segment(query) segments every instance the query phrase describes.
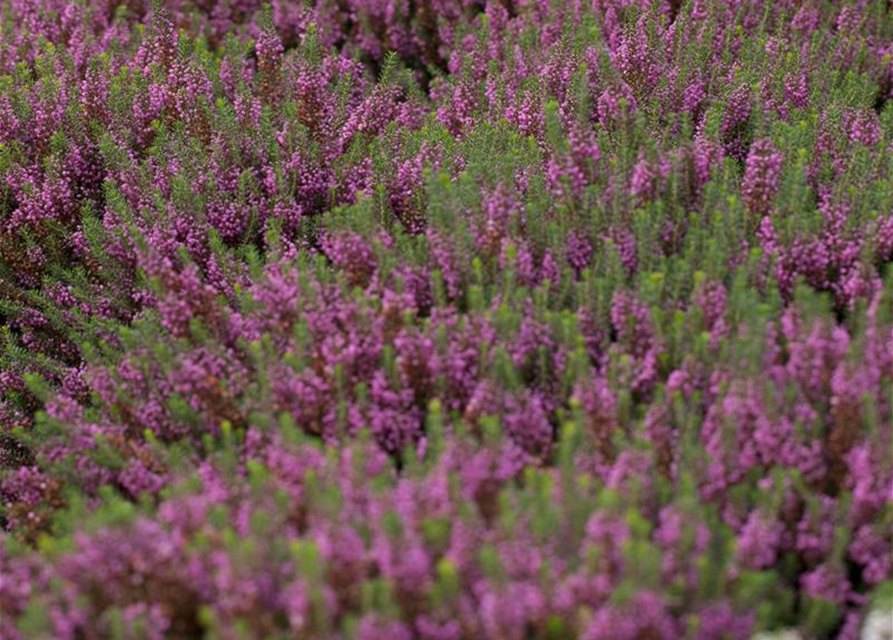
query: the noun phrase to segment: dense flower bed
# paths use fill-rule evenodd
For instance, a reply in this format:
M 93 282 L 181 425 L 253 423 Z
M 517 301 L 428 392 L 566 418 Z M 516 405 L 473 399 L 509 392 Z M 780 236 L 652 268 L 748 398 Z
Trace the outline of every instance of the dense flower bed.
M 0 638 L 25 639 L 654 640 L 745 640 L 758 632 L 794 627 L 806 638 L 855 639 L 872 606 L 890 606 L 893 590 L 893 5 L 885 0 L 286 0 L 168 1 L 0 0 Z

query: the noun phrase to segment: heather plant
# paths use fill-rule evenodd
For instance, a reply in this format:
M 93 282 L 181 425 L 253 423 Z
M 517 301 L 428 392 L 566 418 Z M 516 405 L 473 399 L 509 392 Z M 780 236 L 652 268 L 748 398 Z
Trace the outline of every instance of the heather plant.
M 872 609 L 890 609 L 893 564 L 893 5 L 882 0 L 835 2 L 549 0 L 535 1 L 107 2 L 0 0 L 0 635 L 4 638 L 301 638 L 721 640 L 792 628 L 803 638 L 858 638 Z

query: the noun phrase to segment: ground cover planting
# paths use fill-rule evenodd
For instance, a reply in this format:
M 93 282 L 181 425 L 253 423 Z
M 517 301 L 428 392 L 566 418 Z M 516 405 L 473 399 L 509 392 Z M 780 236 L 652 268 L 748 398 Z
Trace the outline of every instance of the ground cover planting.
M 893 595 L 893 2 L 872 0 L 227 0 L 0 0 L 0 639 L 67 640 L 744 640 L 784 630 L 803 640 L 867 638 Z

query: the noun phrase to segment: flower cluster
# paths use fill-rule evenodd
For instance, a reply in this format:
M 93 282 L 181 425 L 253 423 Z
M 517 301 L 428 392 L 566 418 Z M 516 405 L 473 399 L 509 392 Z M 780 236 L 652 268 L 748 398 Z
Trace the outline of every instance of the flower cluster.
M 893 5 L 886 1 L 554 0 L 126 1 L 8 0 L 0 3 L 0 638 L 239 639 L 747 640 L 758 633 L 795 628 L 803 638 L 856 640 L 874 607 L 888 607 L 893 588 Z

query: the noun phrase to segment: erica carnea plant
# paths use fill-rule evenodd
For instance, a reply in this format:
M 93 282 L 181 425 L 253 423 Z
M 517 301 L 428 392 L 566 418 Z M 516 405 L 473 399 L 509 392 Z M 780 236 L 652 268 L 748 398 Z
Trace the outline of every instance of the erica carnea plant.
M 6 639 L 655 640 L 747 640 L 759 633 L 792 628 L 802 639 L 859 639 L 870 612 L 891 608 L 893 581 L 893 4 L 886 0 L 452 0 L 188 1 L 0 0 L 0 637 Z

